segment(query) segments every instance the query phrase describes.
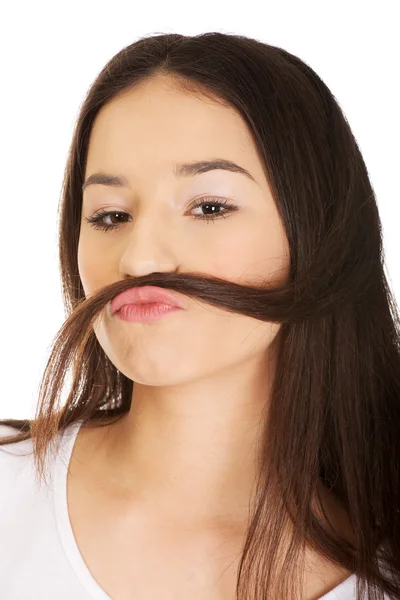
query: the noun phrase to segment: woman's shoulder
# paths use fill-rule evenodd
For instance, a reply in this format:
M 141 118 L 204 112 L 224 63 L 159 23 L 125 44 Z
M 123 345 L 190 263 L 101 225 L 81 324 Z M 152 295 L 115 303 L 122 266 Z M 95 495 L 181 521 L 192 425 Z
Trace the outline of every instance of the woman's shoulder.
M 33 465 L 33 447 L 30 439 L 20 441 L 0 444 L 0 479 L 1 483 L 0 504 L 0 512 L 2 516 L 6 506 L 15 507 L 15 503 L 30 493 L 30 486 L 32 477 Z M 0 424 L 0 440 L 18 434 L 20 431 L 8 425 Z
M 31 454 L 33 450 L 32 441 L 30 438 L 28 439 L 18 441 L 10 442 L 5 441 L 5 437 L 6 438 L 17 435 L 22 429 L 0 423 L 0 441 L 3 441 L 0 445 L 0 460 L 5 460 L 5 455 L 22 455 Z

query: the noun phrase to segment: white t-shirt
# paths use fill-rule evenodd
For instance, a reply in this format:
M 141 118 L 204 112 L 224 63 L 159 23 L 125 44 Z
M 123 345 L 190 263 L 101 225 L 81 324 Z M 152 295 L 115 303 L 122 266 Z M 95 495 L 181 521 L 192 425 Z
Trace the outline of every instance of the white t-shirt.
M 28 440 L 0 447 L 0 596 L 3 600 L 110 600 L 110 596 L 103 590 L 94 578 L 86 565 L 76 542 L 69 518 L 66 493 L 67 471 L 73 447 L 81 422 L 77 422 L 61 433 L 59 452 L 49 466 L 50 486 L 35 486 L 32 441 Z M 355 573 L 324 596 L 322 600 L 354 600 L 356 579 Z M 15 434 L 16 429 L 0 424 L 0 437 Z

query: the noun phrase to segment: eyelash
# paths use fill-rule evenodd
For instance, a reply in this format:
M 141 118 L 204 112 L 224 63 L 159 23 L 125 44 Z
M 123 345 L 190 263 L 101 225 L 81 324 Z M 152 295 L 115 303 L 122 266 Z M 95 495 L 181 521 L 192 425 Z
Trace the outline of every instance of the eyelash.
M 221 200 L 217 198 L 212 198 L 195 203 L 192 209 L 206 205 L 217 206 L 222 206 L 227 210 L 222 213 L 217 215 L 202 215 L 204 216 L 195 215 L 193 220 L 199 219 L 207 222 L 212 221 L 213 223 L 216 219 L 229 217 L 224 212 L 232 212 L 238 210 L 238 207 L 232 204 L 228 204 L 228 200 Z M 119 227 L 122 223 L 108 225 L 104 223 L 100 223 L 101 219 L 107 216 L 116 214 L 121 215 L 128 215 L 128 213 L 120 211 L 105 211 L 103 209 L 93 216 L 85 219 L 95 229 L 103 230 L 106 232 Z

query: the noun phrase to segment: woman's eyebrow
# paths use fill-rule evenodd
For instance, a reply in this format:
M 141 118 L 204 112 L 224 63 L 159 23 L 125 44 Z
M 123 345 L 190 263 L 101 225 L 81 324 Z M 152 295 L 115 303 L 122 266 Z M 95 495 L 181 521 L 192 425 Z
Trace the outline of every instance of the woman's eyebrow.
M 173 172 L 176 177 L 191 177 L 213 170 L 221 169 L 242 174 L 256 183 L 258 183 L 248 170 L 229 160 L 218 158 L 219 159 L 205 160 L 188 163 L 179 163 L 174 166 Z M 82 186 L 82 192 L 90 185 L 102 185 L 114 187 L 119 187 L 130 188 L 130 185 L 126 177 L 107 174 L 103 172 L 98 172 L 91 175 L 87 178 Z

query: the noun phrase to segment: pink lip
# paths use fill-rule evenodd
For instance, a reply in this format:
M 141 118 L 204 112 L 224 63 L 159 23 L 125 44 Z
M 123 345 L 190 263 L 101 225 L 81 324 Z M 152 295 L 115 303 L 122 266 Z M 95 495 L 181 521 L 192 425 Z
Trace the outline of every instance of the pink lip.
M 155 286 L 141 286 L 143 287 L 131 288 L 116 296 L 111 302 L 111 314 L 113 314 L 120 310 L 123 305 L 146 305 L 155 304 L 178 308 L 184 308 L 184 305 L 179 296 L 172 292 Z
M 173 312 L 181 310 L 180 308 L 170 306 L 163 304 L 126 304 L 121 307 L 121 309 L 115 313 L 115 316 L 125 321 L 132 322 L 145 322 L 147 323 L 160 320 L 167 315 Z

